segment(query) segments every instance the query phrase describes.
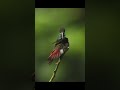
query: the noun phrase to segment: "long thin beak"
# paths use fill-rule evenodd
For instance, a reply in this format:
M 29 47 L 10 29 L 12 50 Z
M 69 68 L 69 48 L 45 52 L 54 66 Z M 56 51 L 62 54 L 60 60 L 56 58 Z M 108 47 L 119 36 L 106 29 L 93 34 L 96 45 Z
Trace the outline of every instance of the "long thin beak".
M 62 40 L 63 38 L 63 32 L 61 32 Z

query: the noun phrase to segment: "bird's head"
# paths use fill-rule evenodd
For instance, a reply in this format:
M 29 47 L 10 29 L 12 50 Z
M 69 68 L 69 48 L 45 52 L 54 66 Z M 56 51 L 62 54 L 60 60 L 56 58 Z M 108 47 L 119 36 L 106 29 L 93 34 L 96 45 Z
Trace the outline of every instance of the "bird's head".
M 65 28 L 64 27 L 60 27 L 59 31 L 60 33 L 60 34 L 59 38 L 62 39 L 65 37 Z

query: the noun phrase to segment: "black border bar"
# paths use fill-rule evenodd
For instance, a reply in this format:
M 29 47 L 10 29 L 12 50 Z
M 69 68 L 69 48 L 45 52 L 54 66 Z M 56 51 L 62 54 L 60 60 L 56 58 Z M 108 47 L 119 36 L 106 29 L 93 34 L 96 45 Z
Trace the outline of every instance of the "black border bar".
M 35 8 L 85 8 L 85 0 L 65 0 L 67 1 L 63 0 L 35 0 Z

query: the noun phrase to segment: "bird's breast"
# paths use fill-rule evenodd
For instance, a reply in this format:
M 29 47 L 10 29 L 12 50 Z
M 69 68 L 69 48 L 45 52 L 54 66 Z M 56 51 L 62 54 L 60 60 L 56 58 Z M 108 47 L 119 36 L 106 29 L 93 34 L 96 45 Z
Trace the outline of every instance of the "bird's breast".
M 60 49 L 60 53 L 63 54 L 64 53 L 63 49 Z

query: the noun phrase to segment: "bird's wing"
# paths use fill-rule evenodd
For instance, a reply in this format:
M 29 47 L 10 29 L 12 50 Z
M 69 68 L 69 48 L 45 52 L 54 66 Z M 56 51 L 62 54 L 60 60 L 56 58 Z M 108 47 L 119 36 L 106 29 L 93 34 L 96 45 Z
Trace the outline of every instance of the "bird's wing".
M 60 53 L 60 49 L 61 49 L 60 45 L 56 45 L 55 49 L 51 52 L 49 57 L 48 58 L 50 64 L 53 60 L 54 59 L 59 58 L 61 54 Z
M 56 45 L 61 43 L 62 41 L 62 39 L 57 39 L 56 41 L 51 44 L 55 44 Z

